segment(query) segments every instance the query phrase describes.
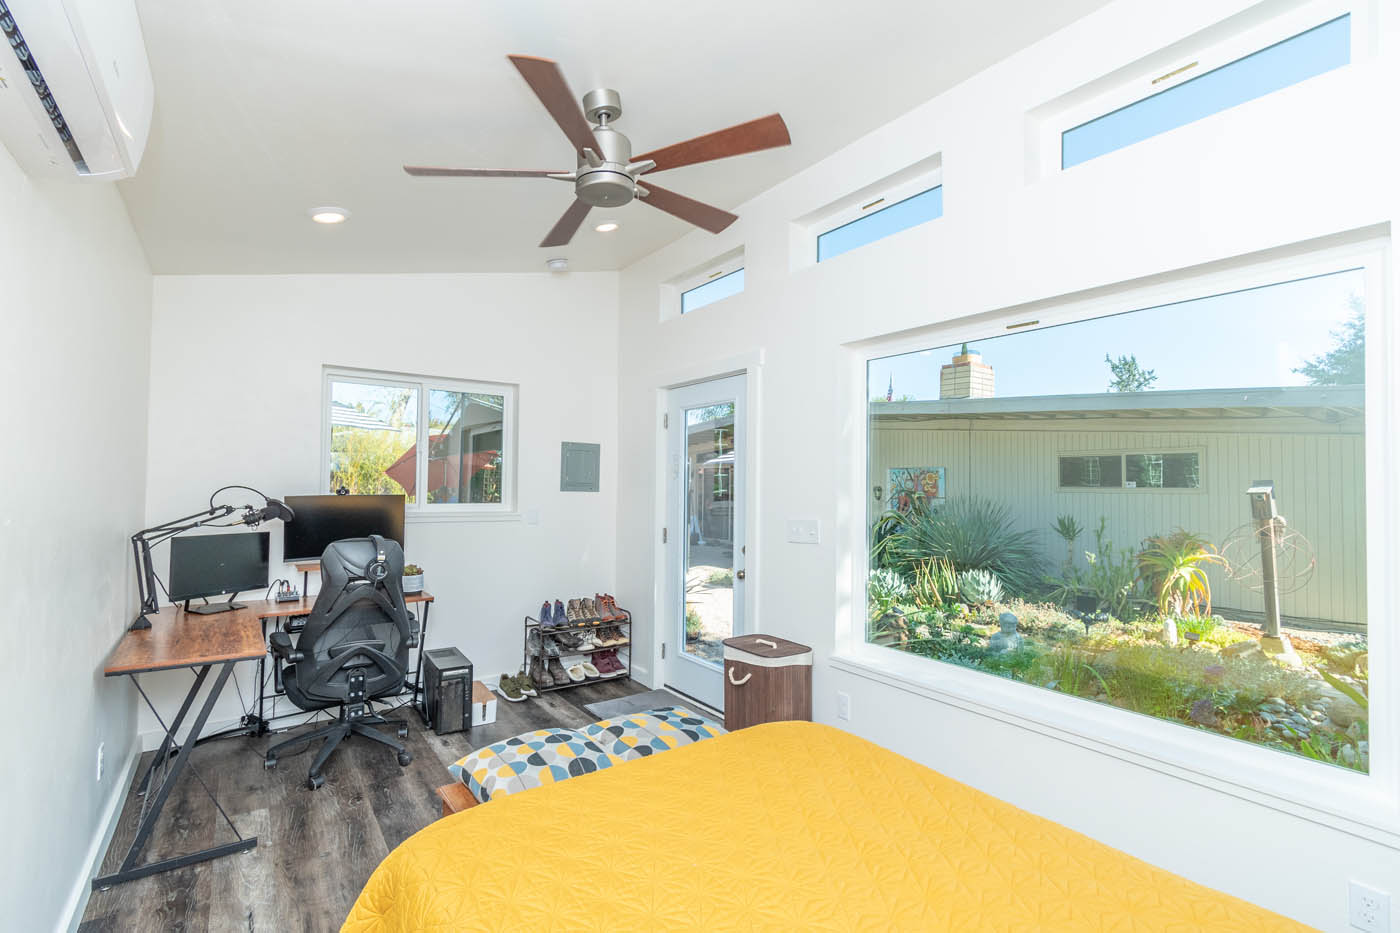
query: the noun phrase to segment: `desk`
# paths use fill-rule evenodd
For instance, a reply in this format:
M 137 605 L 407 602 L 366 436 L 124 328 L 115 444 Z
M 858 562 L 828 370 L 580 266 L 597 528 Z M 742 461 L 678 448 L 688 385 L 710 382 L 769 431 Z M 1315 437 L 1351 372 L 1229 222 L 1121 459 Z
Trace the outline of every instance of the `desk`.
M 117 872 L 93 879 L 94 890 L 256 847 L 256 837 L 242 837 L 224 814 L 238 841 L 146 864 L 137 864 L 173 787 L 183 771 L 211 712 L 236 662 L 263 658 L 267 654 L 255 605 L 212 616 L 189 614 L 171 605 L 150 616 L 151 628 L 126 632 L 106 661 L 104 676 L 128 676 L 167 733 L 143 777 L 137 794 L 145 796 L 136 834 Z M 168 728 L 140 684 L 139 674 L 180 668 L 191 668 L 197 674 L 177 714 Z M 175 738 L 208 674 L 217 667 L 214 683 L 197 715 L 186 740 L 171 754 Z M 157 770 L 162 773 L 153 797 L 149 792 Z M 219 806 L 206 783 L 205 792 Z

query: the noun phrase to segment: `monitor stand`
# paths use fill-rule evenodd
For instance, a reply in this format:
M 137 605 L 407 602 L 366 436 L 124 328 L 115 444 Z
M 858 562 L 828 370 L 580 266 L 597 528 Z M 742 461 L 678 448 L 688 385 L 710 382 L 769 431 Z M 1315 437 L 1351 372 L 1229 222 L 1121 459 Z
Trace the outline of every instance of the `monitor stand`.
M 234 592 L 225 603 L 212 603 L 196 606 L 190 606 L 188 599 L 184 607 L 186 612 L 194 614 L 211 615 L 246 608 L 246 604 L 240 604 L 233 602 L 238 593 Z

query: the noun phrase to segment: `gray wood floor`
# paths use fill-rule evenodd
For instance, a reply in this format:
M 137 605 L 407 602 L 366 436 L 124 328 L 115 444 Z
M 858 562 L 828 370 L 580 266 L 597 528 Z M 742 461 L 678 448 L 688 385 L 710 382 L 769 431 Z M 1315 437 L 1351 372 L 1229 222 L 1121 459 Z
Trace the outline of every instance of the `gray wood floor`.
M 596 682 L 517 703 L 498 702 L 497 722 L 462 733 L 440 737 L 423 729 L 418 716 L 405 708 L 386 715 L 408 721 L 412 764 L 401 769 L 391 749 L 355 737 L 343 743 L 322 769 L 327 782 L 316 792 L 304 784 L 313 752 L 283 757 L 274 771 L 263 769 L 263 749 L 295 734 L 292 730 L 259 738 L 237 737 L 201 744 L 168 801 L 143 860 L 151 861 L 235 839 L 192 773 L 196 768 L 227 810 L 241 834 L 259 837 L 255 849 L 92 893 L 79 933 L 142 931 L 336 931 L 374 868 L 390 850 L 441 814 L 434 788 L 451 780 L 445 766 L 473 749 L 531 729 L 554 726 L 574 728 L 596 720 L 583 706 L 645 690 L 630 680 Z M 130 794 L 103 866 L 104 873 L 116 867 L 134 835 L 141 800 Z

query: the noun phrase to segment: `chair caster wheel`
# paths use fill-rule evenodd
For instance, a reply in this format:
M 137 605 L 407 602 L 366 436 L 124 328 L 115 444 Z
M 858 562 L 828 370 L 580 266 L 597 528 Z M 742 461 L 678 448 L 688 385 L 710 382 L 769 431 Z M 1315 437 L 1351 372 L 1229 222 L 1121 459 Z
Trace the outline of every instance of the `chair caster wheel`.
M 406 723 L 401 723 L 396 730 L 398 738 L 403 738 L 407 737 L 409 730 Z
M 398 762 L 400 765 L 405 767 L 411 763 L 412 757 L 411 753 L 405 751 L 398 754 Z
M 310 775 L 307 782 L 308 788 L 313 791 L 319 788 L 324 784 L 325 780 L 324 776 L 317 774 L 315 775 Z
M 274 757 L 269 757 L 264 759 L 264 766 L 265 770 L 271 770 L 275 768 L 278 762 L 278 759 Z

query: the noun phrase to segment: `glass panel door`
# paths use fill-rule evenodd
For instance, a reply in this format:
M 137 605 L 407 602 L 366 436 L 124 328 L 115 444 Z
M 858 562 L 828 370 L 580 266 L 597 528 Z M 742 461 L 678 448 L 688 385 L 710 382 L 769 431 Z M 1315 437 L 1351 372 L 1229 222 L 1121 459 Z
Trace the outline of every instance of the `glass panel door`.
M 722 669 L 723 640 L 742 631 L 745 574 L 744 563 L 744 376 L 737 376 L 673 390 L 669 419 L 673 468 L 672 497 L 673 534 L 673 591 L 678 594 L 665 664 L 666 684 L 715 708 L 723 709 Z

